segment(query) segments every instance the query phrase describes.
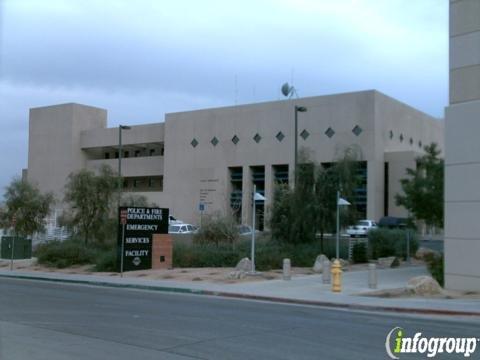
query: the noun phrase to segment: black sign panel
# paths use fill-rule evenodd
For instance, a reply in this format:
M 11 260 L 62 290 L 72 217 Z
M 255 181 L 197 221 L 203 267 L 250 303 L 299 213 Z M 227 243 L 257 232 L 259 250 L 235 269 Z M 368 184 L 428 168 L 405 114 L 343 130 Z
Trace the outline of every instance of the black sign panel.
M 119 255 L 118 257 L 117 266 L 120 272 L 121 262 L 121 256 L 123 256 L 123 270 L 127 271 L 151 269 L 152 263 L 152 234 L 168 234 L 168 224 L 169 210 L 165 208 L 122 207 L 119 208 L 118 246 L 117 251 Z M 123 240 L 123 255 L 122 252 L 122 238 Z M 126 222 L 124 220 L 126 215 Z

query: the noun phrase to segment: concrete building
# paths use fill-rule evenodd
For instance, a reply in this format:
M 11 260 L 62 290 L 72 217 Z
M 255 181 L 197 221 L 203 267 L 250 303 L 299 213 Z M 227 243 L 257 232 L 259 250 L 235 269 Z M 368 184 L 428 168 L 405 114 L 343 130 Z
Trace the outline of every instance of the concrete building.
M 477 262 L 480 252 L 480 191 L 477 183 L 480 176 L 480 145 L 478 138 L 480 129 L 480 0 L 450 0 L 450 105 L 446 110 L 445 193 L 445 275 L 446 287 L 452 289 L 480 291 L 480 267 Z
M 264 215 L 270 207 L 276 182 L 292 182 L 294 163 L 294 105 L 307 107 L 307 112 L 298 113 L 298 149 L 304 148 L 316 163 L 332 163 L 348 146 L 355 146 L 361 155 L 360 173 L 364 180 L 357 192 L 357 204 L 364 217 L 377 220 L 385 215 L 406 217 L 405 210 L 396 206 L 394 196 L 401 190 L 399 180 L 404 177 L 406 167 L 415 167 L 415 158 L 422 153 L 424 145 L 435 142 L 443 149 L 443 122 L 376 91 L 358 92 L 166 114 L 164 122 L 133 127 L 122 132 L 123 151 L 122 172 L 124 179 L 124 191 L 145 195 L 159 206 L 170 208 L 173 215 L 187 222 L 198 224 L 200 220 L 199 203 L 205 204 L 205 213 L 224 212 L 232 208 L 241 223 L 251 223 L 251 195 L 254 183 L 266 197 L 265 204 L 258 206 L 258 223 L 263 226 Z M 62 199 L 64 185 L 69 174 L 82 168 L 95 169 L 104 163 L 118 169 L 118 128 L 106 128 L 106 110 L 75 104 L 65 104 L 31 109 L 30 117 L 28 180 L 38 184 L 42 191 L 53 191 L 58 199 Z

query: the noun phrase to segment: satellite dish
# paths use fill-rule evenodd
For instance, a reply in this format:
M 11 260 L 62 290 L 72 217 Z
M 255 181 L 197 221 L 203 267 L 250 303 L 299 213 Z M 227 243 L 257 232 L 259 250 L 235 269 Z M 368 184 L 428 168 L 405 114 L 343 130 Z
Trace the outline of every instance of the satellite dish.
M 282 85 L 281 90 L 282 94 L 286 97 L 289 96 L 293 89 L 287 82 Z

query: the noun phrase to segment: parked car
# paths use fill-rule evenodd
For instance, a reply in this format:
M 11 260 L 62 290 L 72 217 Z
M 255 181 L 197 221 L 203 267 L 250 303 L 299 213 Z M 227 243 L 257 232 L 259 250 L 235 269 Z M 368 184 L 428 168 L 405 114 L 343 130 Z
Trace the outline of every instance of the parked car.
M 169 225 L 168 233 L 171 234 L 192 234 L 196 232 L 198 228 L 190 224 L 180 223 L 179 224 L 175 224 Z
M 176 224 L 181 224 L 184 222 L 180 220 L 178 220 L 174 217 L 171 215 L 169 215 L 169 225 Z
M 369 231 L 377 228 L 377 225 L 375 221 L 371 220 L 360 220 L 353 226 L 348 227 L 347 230 L 347 234 L 351 237 L 366 237 Z
M 252 234 L 252 228 L 248 225 L 238 225 L 237 228 L 240 236 L 251 236 Z M 261 232 L 258 230 L 256 230 L 255 233 L 258 234 Z
M 382 217 L 379 221 L 378 226 L 382 228 L 399 229 L 403 229 L 407 227 L 407 219 L 405 218 L 400 218 L 396 217 L 386 216 L 387 217 Z

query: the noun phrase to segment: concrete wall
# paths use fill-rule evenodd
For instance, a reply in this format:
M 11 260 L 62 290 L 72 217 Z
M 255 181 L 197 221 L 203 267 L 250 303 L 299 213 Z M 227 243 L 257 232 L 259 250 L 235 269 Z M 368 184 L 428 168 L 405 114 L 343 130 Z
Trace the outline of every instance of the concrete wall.
M 167 114 L 165 128 L 165 145 L 167 152 L 165 159 L 165 191 L 176 195 L 171 199 L 174 212 L 181 218 L 197 224 L 199 219 L 198 205 L 202 192 L 208 194 L 207 212 L 226 211 L 229 207 L 230 184 L 228 167 L 243 167 L 243 195 L 242 222 L 251 224 L 251 166 L 265 166 L 265 190 L 267 211 L 273 197 L 273 180 L 272 165 L 288 164 L 293 180 L 294 146 L 294 105 L 307 106 L 308 112 L 298 114 L 298 134 L 307 129 L 309 138 L 298 137 L 298 147 L 308 152 L 311 159 L 318 163 L 334 161 L 341 156 L 345 148 L 353 145 L 360 151 L 362 160 L 367 161 L 368 174 L 367 183 L 367 217 L 377 220 L 383 216 L 384 194 L 384 152 L 388 149 L 392 151 L 416 151 L 421 138 L 422 145 L 435 141 L 443 148 L 443 123 L 375 91 L 359 92 L 222 108 Z M 352 131 L 357 125 L 362 129 L 358 137 Z M 330 127 L 335 133 L 330 139 L 325 133 Z M 281 142 L 275 137 L 281 131 L 285 137 Z M 258 133 L 262 140 L 257 143 L 252 139 Z M 396 134 L 396 138 L 389 139 L 390 129 Z M 240 141 L 235 145 L 231 140 L 236 135 Z M 214 136 L 219 140 L 215 147 L 211 142 Z M 193 138 L 199 143 L 195 148 L 191 144 Z M 410 138 L 414 135 L 416 140 L 410 145 Z M 398 138 L 402 132 L 404 137 L 402 142 Z
M 480 193 L 478 183 L 480 175 L 480 146 L 478 140 L 480 129 L 480 2 L 476 0 L 459 0 L 450 2 L 450 105 L 446 110 L 445 212 L 445 275 L 446 287 L 452 289 L 480 291 L 480 268 L 477 263 L 480 252 L 480 230 L 479 226 L 480 208 Z
M 69 174 L 85 166 L 86 157 L 80 149 L 80 138 L 82 131 L 89 129 L 100 129 L 106 126 L 107 116 L 107 110 L 72 103 L 30 109 L 28 164 L 28 179 L 39 186 L 41 192 L 52 191 L 57 199 L 62 201 L 64 186 Z
M 401 154 L 418 152 L 420 139 L 425 144 L 435 140 L 443 145 L 443 123 L 374 90 L 314 97 L 167 114 L 165 123 L 134 126 L 130 129 L 122 132 L 124 150 L 128 149 L 130 157 L 122 159 L 122 174 L 126 177 L 163 176 L 163 191 L 134 192 L 163 207 L 168 207 L 175 217 L 194 224 L 200 224 L 199 202 L 207 203 L 206 213 L 225 212 L 230 211 L 230 194 L 232 189 L 229 167 L 243 168 L 241 222 L 251 224 L 251 202 L 253 166 L 263 166 L 265 178 L 265 212 L 267 217 L 274 197 L 274 165 L 288 165 L 290 184 L 294 178 L 294 105 L 307 107 L 307 112 L 298 113 L 298 152 L 304 151 L 317 163 L 332 162 L 342 157 L 347 146 L 356 148 L 362 161 L 367 162 L 367 218 L 377 220 L 384 215 L 384 167 L 387 151 L 390 161 L 399 163 L 391 166 L 391 190 L 398 189 L 398 176 L 410 162 Z M 106 128 L 106 110 L 70 104 L 31 110 L 31 122 L 28 177 L 42 184 L 45 189 L 52 189 L 61 194 L 67 175 L 82 168 L 96 169 L 104 163 L 117 170 L 118 160 L 114 158 L 118 148 L 118 128 Z M 164 156 L 146 153 L 134 158 L 135 149 L 164 149 Z M 400 214 L 390 200 L 390 215 Z M 232 140 L 235 135 L 239 141 L 235 144 Z M 304 138 L 300 135 L 305 131 L 309 134 Z M 261 140 L 253 140 L 257 133 Z M 219 142 L 215 145 L 211 142 L 214 138 Z M 327 136 L 327 130 L 332 132 L 333 136 Z M 198 145 L 191 146 L 194 138 Z M 361 129 L 356 135 L 353 129 Z M 398 140 L 401 133 L 404 141 Z M 390 138 L 390 130 L 395 136 Z M 410 137 L 416 138 L 410 143 Z

